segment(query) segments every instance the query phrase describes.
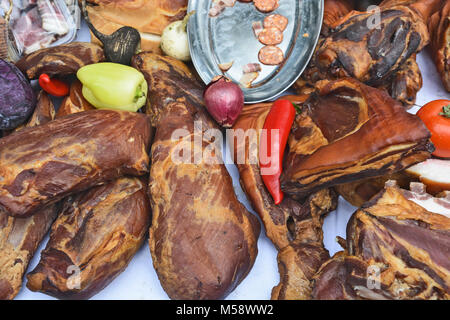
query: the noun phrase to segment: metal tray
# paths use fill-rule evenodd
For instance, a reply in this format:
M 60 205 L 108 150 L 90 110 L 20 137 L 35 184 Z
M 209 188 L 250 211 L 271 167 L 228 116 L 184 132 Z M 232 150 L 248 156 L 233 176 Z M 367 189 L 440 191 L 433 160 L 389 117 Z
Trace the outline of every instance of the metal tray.
M 217 17 L 211 18 L 208 14 L 213 0 L 189 0 L 188 12 L 195 10 L 195 14 L 190 19 L 188 25 L 188 35 L 191 55 L 194 66 L 204 82 L 208 83 L 216 76 L 222 74 L 218 64 L 234 61 L 232 68 L 225 75 L 237 83 L 242 78 L 242 67 L 249 63 L 259 63 L 258 56 L 259 49 L 263 46 L 254 35 L 252 28 L 252 22 L 264 19 L 268 14 L 261 13 L 254 7 L 253 3 L 244 3 L 237 1 L 234 7 L 227 8 Z M 262 70 L 250 88 L 243 88 L 246 103 L 255 103 L 270 100 L 289 88 L 298 78 L 304 70 L 310 59 L 317 43 L 321 28 L 323 16 L 323 0 L 280 0 L 280 7 L 271 13 L 278 13 L 288 18 L 289 23 L 283 34 L 284 41 L 279 46 L 285 54 L 285 61 L 280 66 L 268 66 L 261 64 Z

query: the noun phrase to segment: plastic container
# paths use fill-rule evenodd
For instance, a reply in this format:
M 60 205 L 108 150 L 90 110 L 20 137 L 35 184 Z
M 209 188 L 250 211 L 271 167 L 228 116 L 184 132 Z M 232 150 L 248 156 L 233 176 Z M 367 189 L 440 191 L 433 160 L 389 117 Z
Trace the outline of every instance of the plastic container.
M 0 33 L 0 37 L 7 37 L 8 51 L 8 60 L 17 61 L 22 55 L 31 53 L 39 49 L 71 42 L 75 38 L 77 31 L 76 18 L 79 21 L 80 12 L 78 8 L 74 8 L 75 3 L 71 0 L 12 0 L 13 6 L 11 11 L 10 6 L 10 0 L 0 0 L 0 13 L 8 22 L 9 30 Z M 67 2 L 71 7 L 71 11 L 66 3 Z

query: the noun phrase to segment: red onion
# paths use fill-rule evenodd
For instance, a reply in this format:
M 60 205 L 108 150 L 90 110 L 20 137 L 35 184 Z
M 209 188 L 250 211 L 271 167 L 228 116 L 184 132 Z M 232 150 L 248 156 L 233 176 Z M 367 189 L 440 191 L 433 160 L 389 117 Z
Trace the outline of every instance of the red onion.
M 232 126 L 241 112 L 244 104 L 244 95 L 240 87 L 224 76 L 216 76 L 206 88 L 204 92 L 204 100 L 208 111 L 213 118 L 223 127 L 228 128 Z

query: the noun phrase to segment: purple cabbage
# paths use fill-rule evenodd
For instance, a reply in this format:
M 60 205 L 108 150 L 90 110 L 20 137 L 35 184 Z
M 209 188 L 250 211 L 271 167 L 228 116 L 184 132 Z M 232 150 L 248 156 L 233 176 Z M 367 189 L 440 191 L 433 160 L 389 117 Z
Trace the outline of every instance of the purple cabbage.
M 4 60 L 0 59 L 0 130 L 9 130 L 14 129 L 25 122 L 34 110 L 36 103 L 36 99 L 35 94 L 29 82 L 18 68 L 12 64 Z

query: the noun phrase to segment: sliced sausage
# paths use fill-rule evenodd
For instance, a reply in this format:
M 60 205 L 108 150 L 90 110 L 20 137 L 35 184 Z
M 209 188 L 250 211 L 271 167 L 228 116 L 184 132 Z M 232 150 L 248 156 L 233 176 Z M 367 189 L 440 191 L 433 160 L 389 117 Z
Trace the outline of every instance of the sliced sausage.
M 284 56 L 283 51 L 279 48 L 275 46 L 264 46 L 259 52 L 258 57 L 260 62 L 266 65 L 277 65 L 284 61 Z
M 288 24 L 288 19 L 285 17 L 281 15 L 277 14 L 271 14 L 264 19 L 263 24 L 264 28 L 276 27 L 281 31 L 283 32 L 286 28 Z
M 280 44 L 283 40 L 283 33 L 278 28 L 274 27 L 269 27 L 271 28 L 265 28 L 259 33 L 258 38 L 260 42 L 266 45 L 275 45 Z
M 254 4 L 257 10 L 258 10 L 264 13 L 271 12 L 277 8 L 278 8 L 279 5 L 278 0 L 254 0 Z

